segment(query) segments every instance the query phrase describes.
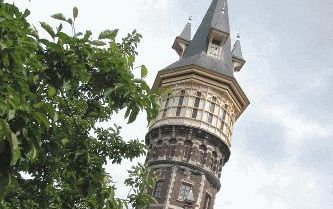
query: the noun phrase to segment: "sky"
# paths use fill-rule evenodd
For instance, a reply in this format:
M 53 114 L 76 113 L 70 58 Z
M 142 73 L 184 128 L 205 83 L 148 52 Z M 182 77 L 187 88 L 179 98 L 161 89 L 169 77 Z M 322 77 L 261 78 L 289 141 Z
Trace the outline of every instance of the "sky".
M 230 24 L 233 38 L 240 32 L 243 53 L 247 63 L 241 72 L 234 74 L 238 81 L 252 103 L 235 124 L 231 158 L 224 168 L 221 181 L 222 187 L 216 199 L 215 208 L 232 209 L 248 208 L 263 209 L 333 209 L 333 105 L 333 95 L 331 91 L 333 86 L 333 0 L 229 0 Z M 50 1 L 40 0 L 13 0 L 21 8 L 28 8 L 32 11 L 31 22 L 37 26 L 39 21 L 51 21 L 55 27 L 58 23 L 50 18 L 51 14 L 62 12 L 69 17 L 73 5 L 79 8 L 79 18 L 76 24 L 78 30 L 90 29 L 96 34 L 106 29 L 120 29 L 120 37 L 135 29 L 144 36 L 138 50 L 137 65 L 145 64 L 149 70 L 148 83 L 151 85 L 158 71 L 177 60 L 177 55 L 171 48 L 174 39 L 181 31 L 190 15 L 195 32 L 212 0 L 97 0 L 93 1 L 65 0 Z M 113 117 L 105 126 L 115 123 L 123 126 L 122 136 L 126 139 L 138 138 L 143 139 L 147 131 L 147 127 L 143 113 L 134 124 L 126 125 L 121 113 Z M 144 157 L 131 162 L 125 161 L 121 166 L 107 165 L 107 169 L 113 176 L 119 191 L 118 196 L 124 196 L 127 190 L 122 184 L 127 169 L 139 162 L 144 162 Z

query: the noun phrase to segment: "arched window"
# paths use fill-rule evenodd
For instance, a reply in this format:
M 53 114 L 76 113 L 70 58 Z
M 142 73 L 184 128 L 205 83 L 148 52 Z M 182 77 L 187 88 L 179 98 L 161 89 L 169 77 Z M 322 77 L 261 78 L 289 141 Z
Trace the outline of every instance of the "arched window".
M 199 160 L 200 164 L 204 165 L 206 162 L 207 149 L 205 145 L 201 145 L 199 148 Z
M 184 159 L 188 161 L 190 160 L 192 152 L 192 148 L 193 144 L 191 141 L 188 140 L 184 142 L 185 149 L 184 150 Z
M 223 112 L 222 110 L 222 116 L 221 127 L 222 133 L 225 125 L 225 122 L 227 114 L 227 110 L 228 106 L 226 103 L 224 106 Z
M 174 138 L 170 140 L 169 143 L 169 152 L 168 156 L 171 157 L 175 157 L 176 151 L 177 142 L 176 139 L 174 139 Z
M 194 120 L 197 116 L 198 110 L 198 106 L 199 108 L 202 93 L 198 91 L 196 95 L 196 96 L 194 104 L 194 108 L 192 114 L 192 118 L 194 118 Z
M 169 104 L 171 95 L 171 94 L 170 92 L 167 96 L 167 97 L 164 108 L 162 116 L 162 118 L 165 118 L 166 116 Z
M 210 125 L 211 124 L 213 120 L 213 116 L 214 114 L 217 101 L 217 98 L 214 96 L 212 99 L 212 101 L 210 101 L 209 111 L 207 121 Z
M 180 116 L 184 100 L 185 94 L 186 93 L 185 90 L 182 90 L 179 98 L 177 109 L 176 111 L 176 115 L 177 117 Z

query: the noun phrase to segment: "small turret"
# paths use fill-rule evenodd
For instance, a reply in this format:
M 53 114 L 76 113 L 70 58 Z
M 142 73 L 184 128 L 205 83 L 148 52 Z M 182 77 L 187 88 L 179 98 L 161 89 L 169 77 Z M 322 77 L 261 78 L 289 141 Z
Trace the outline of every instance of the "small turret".
M 245 63 L 246 62 L 243 57 L 242 52 L 240 41 L 240 36 L 238 35 L 232 51 L 232 59 L 234 67 L 234 71 L 239 72 L 241 70 Z
M 188 22 L 180 35 L 176 37 L 176 38 L 172 47 L 177 53 L 180 57 L 181 59 L 187 47 L 191 42 L 191 24 L 192 23 Z

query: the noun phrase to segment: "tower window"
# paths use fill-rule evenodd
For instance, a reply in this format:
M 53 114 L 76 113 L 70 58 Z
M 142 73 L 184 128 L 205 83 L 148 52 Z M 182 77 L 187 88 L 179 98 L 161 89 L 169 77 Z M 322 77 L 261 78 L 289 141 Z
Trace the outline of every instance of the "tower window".
M 194 108 L 192 114 L 192 118 L 196 118 L 197 116 L 198 110 L 199 104 L 200 106 L 200 101 L 202 93 L 201 92 L 197 92 L 194 104 Z
M 185 95 L 185 90 L 183 90 L 182 89 L 181 94 L 179 98 L 178 105 L 176 112 L 176 115 L 177 117 L 180 116 L 183 103 Z
M 158 198 L 161 197 L 162 193 L 163 185 L 164 182 L 161 180 L 159 181 L 157 181 L 154 189 L 153 196 Z
M 204 204 L 204 209 L 210 209 L 211 200 L 211 196 L 207 193 L 206 194 Z
M 223 131 L 225 125 L 225 121 L 227 113 L 227 109 L 228 107 L 225 103 L 224 108 L 222 115 L 221 130 Z
M 164 108 L 162 118 L 165 118 L 166 116 L 169 104 L 171 94 L 169 93 L 166 100 L 165 107 L 164 106 L 165 110 Z
M 188 195 L 191 190 L 191 186 L 187 184 L 182 184 L 180 188 L 178 199 L 184 201 Z
M 211 124 L 213 120 L 213 115 L 215 111 L 216 101 L 217 101 L 216 97 L 213 97 L 211 103 L 210 101 L 210 105 L 209 109 L 210 113 L 208 113 L 208 118 L 207 120 L 209 124 Z

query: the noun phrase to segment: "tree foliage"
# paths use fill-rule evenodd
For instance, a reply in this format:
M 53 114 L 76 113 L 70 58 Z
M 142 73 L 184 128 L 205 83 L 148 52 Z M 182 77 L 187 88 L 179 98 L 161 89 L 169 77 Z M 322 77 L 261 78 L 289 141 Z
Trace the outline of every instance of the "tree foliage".
M 147 113 L 148 121 L 156 115 L 158 107 L 155 96 L 143 78 L 148 74 L 145 66 L 141 66 L 141 78 L 136 78 L 133 74 L 136 50 L 141 37 L 135 30 L 120 42 L 116 42 L 117 30 L 106 30 L 98 35 L 98 39 L 94 40 L 91 31 L 75 32 L 75 21 L 79 13 L 78 9 L 74 7 L 71 19 L 60 13 L 51 16 L 59 22 L 58 28 L 52 28 L 47 22 L 40 22 L 41 26 L 50 37 L 45 39 L 38 36 L 38 32 L 26 19 L 30 13 L 27 9 L 22 13 L 16 6 L 0 1 L 0 208 L 66 208 L 70 209 L 103 208 L 117 209 L 126 208 L 130 205 L 135 208 L 141 208 L 154 201 L 146 192 L 153 184 L 153 179 L 149 178 L 145 166 L 139 165 L 131 173 L 125 184 L 133 188 L 125 200 L 117 199 L 111 177 L 103 168 L 108 159 L 115 163 L 121 163 L 123 159 L 132 159 L 145 153 L 145 145 L 138 140 L 124 141 L 120 134 L 120 127 L 115 126 L 107 129 L 98 127 L 97 123 L 110 120 L 111 115 L 125 108 L 129 124 L 135 120 L 139 112 L 143 110 Z M 72 33 L 68 34 L 62 30 L 65 25 L 70 26 Z M 24 178 L 23 173 L 29 174 L 31 178 Z

